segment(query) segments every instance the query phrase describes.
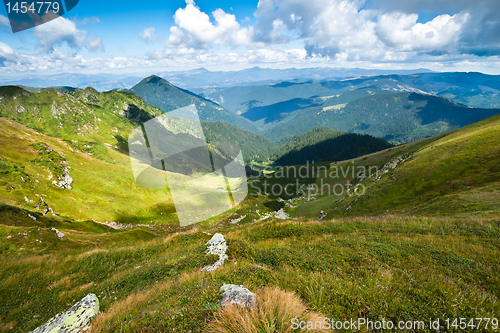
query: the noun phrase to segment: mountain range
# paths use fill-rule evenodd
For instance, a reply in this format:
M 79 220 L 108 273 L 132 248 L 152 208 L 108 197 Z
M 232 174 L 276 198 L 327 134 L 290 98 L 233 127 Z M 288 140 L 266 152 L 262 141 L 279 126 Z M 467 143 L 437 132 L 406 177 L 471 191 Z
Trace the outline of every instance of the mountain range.
M 337 81 L 301 83 L 285 82 L 267 85 L 265 98 L 256 94 L 240 114 L 183 89 L 177 88 L 159 77 L 148 77 L 131 90 L 98 91 L 92 88 L 74 89 L 55 84 L 53 89 L 37 89 L 8 86 L 0 87 L 0 304 L 0 330 L 31 332 L 90 293 L 99 299 L 100 315 L 92 320 L 91 330 L 98 332 L 222 332 L 221 325 L 237 318 L 263 318 L 263 323 L 289 322 L 290 318 L 363 318 L 375 321 L 382 317 L 397 321 L 422 318 L 438 318 L 495 316 L 500 308 L 497 296 L 500 292 L 499 262 L 500 124 L 499 109 L 475 107 L 415 88 L 392 86 L 369 86 L 378 82 Z M 192 104 L 203 110 L 201 126 L 208 142 L 238 142 L 253 173 L 248 175 L 249 194 L 239 205 L 195 225 L 180 226 L 171 190 L 149 190 L 138 186 L 131 171 L 127 137 L 135 129 L 170 110 Z M 257 311 L 246 309 L 234 314 L 220 306 L 221 292 L 229 284 L 243 285 L 259 296 Z M 196 140 L 188 121 L 176 130 L 167 114 L 164 140 L 171 140 L 180 131 L 187 140 Z M 204 271 L 217 260 L 206 247 L 218 238 L 219 249 L 227 246 L 223 263 L 216 271 Z M 494 83 L 483 81 L 475 98 L 494 100 Z M 163 170 L 164 175 L 179 177 L 182 169 Z M 302 96 L 287 93 L 302 86 L 307 87 Z M 210 179 L 199 188 L 214 188 Z M 288 332 L 291 325 L 287 324 L 277 332 Z M 248 126 L 249 132 L 228 121 Z M 195 172 L 208 172 L 197 165 Z
M 328 68 L 278 69 L 254 67 L 247 69 L 232 71 L 210 71 L 204 68 L 178 71 L 159 71 L 156 75 L 166 79 L 178 87 L 191 90 L 203 87 L 224 87 L 236 85 L 247 85 L 257 82 L 270 84 L 288 80 L 320 80 L 328 78 L 336 78 L 357 77 L 363 75 L 373 75 L 394 73 L 405 74 L 432 72 L 426 69 L 404 70 L 387 70 L 352 68 Z M 89 86 L 101 92 L 116 89 L 128 89 L 152 73 L 111 74 L 103 73 L 95 74 L 61 73 L 62 74 L 25 76 L 21 79 L 16 76 L 6 76 L 0 79 L 0 85 L 21 85 L 33 87 L 44 88 L 51 86 L 70 86 L 83 89 Z

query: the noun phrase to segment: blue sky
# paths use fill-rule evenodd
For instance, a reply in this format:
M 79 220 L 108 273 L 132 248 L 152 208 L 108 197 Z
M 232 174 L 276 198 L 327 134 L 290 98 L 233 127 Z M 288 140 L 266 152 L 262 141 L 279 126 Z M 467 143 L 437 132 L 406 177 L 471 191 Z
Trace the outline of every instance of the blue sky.
M 298 67 L 352 67 L 394 69 L 427 68 L 439 71 L 478 71 L 500 75 L 500 1 L 496 0 L 412 0 L 261 0 L 253 1 L 185 0 L 147 2 L 107 0 L 99 2 L 80 0 L 79 4 L 69 13 L 46 24 L 14 34 L 10 28 L 5 7 L 0 7 L 0 75 L 21 77 L 37 74 L 53 74 L 65 72 L 90 73 L 149 73 L 164 70 L 179 70 L 203 67 L 213 70 L 233 70 L 256 66 L 277 68 Z

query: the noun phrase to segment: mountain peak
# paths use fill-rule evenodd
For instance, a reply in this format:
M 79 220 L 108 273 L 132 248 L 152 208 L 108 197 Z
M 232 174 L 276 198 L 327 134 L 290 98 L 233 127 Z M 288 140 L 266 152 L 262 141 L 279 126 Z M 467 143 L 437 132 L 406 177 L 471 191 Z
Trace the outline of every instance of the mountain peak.
M 170 82 L 163 78 L 153 74 L 154 75 L 151 75 L 142 80 L 138 85 L 143 83 L 158 84 L 159 82 L 168 84 L 168 85 L 172 86 L 172 84 Z

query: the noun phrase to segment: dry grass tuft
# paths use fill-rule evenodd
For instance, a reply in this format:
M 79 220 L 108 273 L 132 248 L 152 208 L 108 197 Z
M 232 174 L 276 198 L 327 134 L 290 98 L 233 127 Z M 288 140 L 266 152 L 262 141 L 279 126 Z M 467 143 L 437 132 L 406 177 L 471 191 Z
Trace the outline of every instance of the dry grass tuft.
M 17 322 L 8 322 L 10 323 L 3 324 L 0 326 L 0 330 L 3 331 L 10 331 L 17 326 Z
M 49 290 L 59 287 L 69 288 L 70 287 L 72 283 L 71 280 L 77 274 L 71 274 L 73 275 L 66 276 L 50 284 L 47 288 Z
M 260 293 L 256 293 L 259 297 L 255 306 L 249 309 L 236 305 L 230 305 L 219 310 L 216 317 L 208 327 L 206 331 L 212 333 L 279 333 L 302 332 L 305 330 L 297 329 L 292 329 L 292 319 L 297 318 L 301 321 L 311 321 L 315 322 L 322 321 L 324 317 L 318 313 L 309 311 L 301 299 L 292 292 L 284 291 L 278 288 L 266 288 Z M 317 330 L 308 330 L 308 332 L 327 332 L 318 328 Z

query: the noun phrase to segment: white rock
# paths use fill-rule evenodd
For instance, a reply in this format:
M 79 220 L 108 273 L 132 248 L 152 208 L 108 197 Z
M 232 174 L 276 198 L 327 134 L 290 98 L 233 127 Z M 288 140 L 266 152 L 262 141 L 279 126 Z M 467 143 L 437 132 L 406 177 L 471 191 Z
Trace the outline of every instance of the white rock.
M 44 324 L 31 332 L 32 333 L 75 333 L 82 332 L 90 328 L 90 320 L 99 313 L 99 300 L 95 294 L 89 294 L 66 311 L 61 312 L 52 318 Z
M 217 232 L 207 243 L 208 247 L 206 255 L 216 254 L 214 255 L 219 255 L 219 260 L 213 264 L 203 268 L 202 271 L 211 271 L 215 270 L 221 266 L 228 257 L 226 254 L 227 246 L 226 241 L 223 235 Z
M 257 295 L 251 292 L 245 287 L 241 285 L 225 284 L 219 289 L 223 292 L 223 296 L 221 304 L 224 307 L 228 305 L 233 304 L 239 305 L 245 307 L 252 307 L 255 303 Z
M 61 239 L 64 237 L 64 234 L 56 229 L 54 228 L 50 229 L 54 231 L 55 231 L 58 237 Z

